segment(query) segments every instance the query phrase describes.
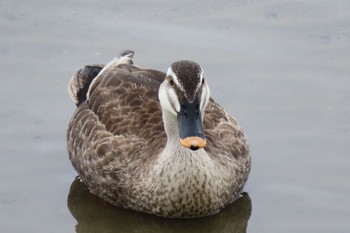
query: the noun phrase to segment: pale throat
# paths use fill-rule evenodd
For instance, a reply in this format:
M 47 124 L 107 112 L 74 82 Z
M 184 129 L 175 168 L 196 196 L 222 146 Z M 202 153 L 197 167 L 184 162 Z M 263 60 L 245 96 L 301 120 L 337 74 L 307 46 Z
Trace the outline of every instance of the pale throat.
M 180 139 L 178 125 L 177 117 L 172 113 L 166 110 L 163 110 L 162 114 L 163 114 L 164 127 L 167 137 L 167 142 L 165 147 L 162 153 L 161 152 L 161 157 L 170 157 L 175 156 L 180 157 L 184 156 L 189 158 L 193 156 L 203 156 L 208 157 L 208 155 L 205 149 L 201 149 L 194 151 L 187 148 L 186 148 L 180 144 Z

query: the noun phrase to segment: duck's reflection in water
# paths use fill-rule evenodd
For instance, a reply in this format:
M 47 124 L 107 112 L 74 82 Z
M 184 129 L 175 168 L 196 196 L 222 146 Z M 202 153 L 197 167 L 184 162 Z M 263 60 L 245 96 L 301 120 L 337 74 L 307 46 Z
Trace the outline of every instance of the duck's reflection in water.
M 250 198 L 247 193 L 243 193 L 241 197 L 232 204 L 228 206 L 218 214 L 212 216 L 194 219 L 168 219 L 111 206 L 107 204 L 102 200 L 89 192 L 86 186 L 76 178 L 72 183 L 68 197 L 68 207 L 71 213 L 77 221 L 76 230 L 77 233 L 91 233 L 102 232 L 106 233 L 113 232 L 118 232 L 129 233 L 127 232 L 158 233 L 179 232 L 184 233 L 189 232 L 193 233 L 200 232 L 229 232 L 231 233 L 246 232 L 247 226 L 251 213 L 252 206 Z

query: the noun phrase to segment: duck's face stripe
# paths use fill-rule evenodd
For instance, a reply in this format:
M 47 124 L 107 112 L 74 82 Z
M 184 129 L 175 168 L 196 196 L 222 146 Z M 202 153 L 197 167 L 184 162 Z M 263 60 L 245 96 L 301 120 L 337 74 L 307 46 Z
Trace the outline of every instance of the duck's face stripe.
M 197 64 L 192 62 L 186 61 L 179 61 L 181 62 L 176 62 L 168 69 L 164 83 L 163 82 L 161 90 L 159 94 L 159 98 L 164 98 L 164 104 L 166 101 L 166 106 L 168 110 L 174 114 L 179 113 L 181 106 L 181 102 L 185 97 L 189 102 L 193 102 L 196 97 L 200 102 L 200 112 L 205 113 L 202 111 L 205 107 L 209 99 L 210 93 L 208 86 L 204 79 L 203 75 L 203 71 L 201 67 Z
M 202 113 L 203 116 L 204 112 L 203 110 L 207 104 L 209 100 L 210 94 L 210 90 L 208 85 L 204 79 L 203 77 L 201 84 L 201 86 L 199 88 L 198 95 L 197 93 L 199 100 L 200 98 L 200 110 Z
M 172 88 L 167 85 L 166 91 L 167 95 L 167 99 L 168 99 L 170 106 L 171 104 L 171 109 L 173 109 L 174 113 L 177 114 L 180 110 L 181 107 L 180 106 L 179 97 L 177 92 L 175 88 Z
M 169 69 L 168 71 L 174 78 L 174 80 L 177 85 L 183 93 L 186 98 L 189 102 L 193 102 L 200 87 L 203 79 L 203 73 L 202 69 L 197 63 L 190 61 L 182 60 L 184 61 L 178 61 L 173 63 Z
M 179 91 L 175 88 L 175 81 L 171 75 L 167 75 L 165 80 L 161 85 L 159 91 L 159 99 L 161 103 L 163 109 L 165 109 L 172 113 L 172 114 L 177 115 L 180 110 L 180 104 L 178 94 Z
M 174 71 L 173 71 L 171 67 L 169 67 L 167 73 L 167 75 L 166 75 L 169 82 L 170 87 L 171 86 L 175 86 L 175 85 L 183 92 L 185 92 L 185 89 L 183 88 L 183 84 L 179 82 L 179 80 L 177 76 Z M 174 85 L 172 85 L 171 81 L 175 82 L 174 83 Z

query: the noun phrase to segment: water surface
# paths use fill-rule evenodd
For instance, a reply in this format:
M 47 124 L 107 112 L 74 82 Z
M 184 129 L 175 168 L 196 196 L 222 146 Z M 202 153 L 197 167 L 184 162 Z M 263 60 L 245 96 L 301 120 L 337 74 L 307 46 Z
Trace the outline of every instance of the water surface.
M 41 0 L 25 1 L 14 0 L 0 2 L 0 72 L 1 78 L 0 97 L 0 232 L 74 232 L 82 227 L 69 207 L 69 192 L 76 175 L 67 158 L 65 132 L 69 120 L 75 108 L 66 91 L 67 84 L 72 74 L 83 65 L 94 63 L 107 63 L 118 51 L 126 48 L 136 50 L 135 63 L 145 66 L 165 70 L 174 61 L 180 59 L 193 59 L 202 65 L 214 99 L 234 115 L 245 130 L 251 145 L 253 167 L 245 191 L 249 193 L 252 208 L 246 232 L 349 232 L 350 228 L 350 160 L 349 155 L 350 143 L 350 2 L 338 0 L 282 1 L 277 0 L 255 1 L 233 0 L 189 2 L 185 1 L 98 1 L 45 1 Z M 145 216 L 137 215 L 141 225 L 154 221 Z M 203 224 L 209 221 L 203 218 Z

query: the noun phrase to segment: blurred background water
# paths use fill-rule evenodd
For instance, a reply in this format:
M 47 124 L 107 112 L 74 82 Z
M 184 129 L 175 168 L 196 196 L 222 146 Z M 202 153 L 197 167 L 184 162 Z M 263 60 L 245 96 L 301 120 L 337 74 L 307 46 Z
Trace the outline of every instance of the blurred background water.
M 85 64 L 109 62 L 121 49 L 132 49 L 136 51 L 135 62 L 142 66 L 164 70 L 175 60 L 188 59 L 196 61 L 202 65 L 214 99 L 234 115 L 245 130 L 250 143 L 253 161 L 251 174 L 245 189 L 250 195 L 252 208 L 246 232 L 350 232 L 350 157 L 350 1 L 324 0 L 292 1 L 279 0 L 155 1 L 81 1 L 5 0 L 0 3 L 0 224 L 0 232 L 75 232 L 77 221 L 67 205 L 69 191 L 76 174 L 69 162 L 66 150 L 65 131 L 75 107 L 68 95 L 66 88 L 71 75 Z

